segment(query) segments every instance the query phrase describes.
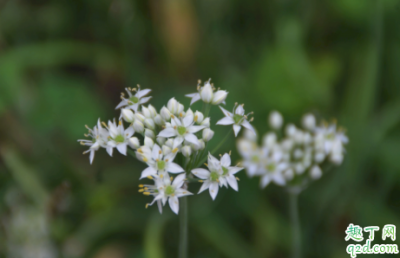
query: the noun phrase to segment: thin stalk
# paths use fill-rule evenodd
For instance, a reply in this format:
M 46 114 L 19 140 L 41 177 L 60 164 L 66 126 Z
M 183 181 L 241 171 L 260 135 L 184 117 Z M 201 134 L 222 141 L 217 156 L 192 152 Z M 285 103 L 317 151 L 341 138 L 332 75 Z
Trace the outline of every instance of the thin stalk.
M 298 200 L 299 192 L 289 191 L 289 209 L 291 222 L 292 232 L 292 258 L 301 258 L 301 231 L 299 219 L 298 206 Z
M 212 156 L 213 154 L 214 156 L 214 154 L 226 141 L 229 137 L 230 135 L 233 130 L 233 128 L 231 128 L 231 129 L 215 148 L 210 152 Z M 197 165 L 197 166 L 203 163 L 207 160 L 207 154 Z
M 179 232 L 180 230 L 179 239 L 179 258 L 187 258 L 188 240 L 188 203 L 186 195 L 185 197 L 180 198 L 180 213 L 179 215 L 180 219 L 180 223 Z

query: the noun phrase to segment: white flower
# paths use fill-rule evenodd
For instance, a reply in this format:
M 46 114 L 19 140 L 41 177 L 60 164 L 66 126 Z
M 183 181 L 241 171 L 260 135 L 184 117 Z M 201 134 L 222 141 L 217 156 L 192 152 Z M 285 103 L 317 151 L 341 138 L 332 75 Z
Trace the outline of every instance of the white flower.
M 216 125 L 229 125 L 233 124 L 233 129 L 236 137 L 241 129 L 241 126 L 243 126 L 249 130 L 251 130 L 255 135 L 255 131 L 254 129 L 247 119 L 249 114 L 252 114 L 252 112 L 246 115 L 244 113 L 243 104 L 241 105 L 235 105 L 233 112 L 232 114 L 220 106 L 220 108 L 224 114 L 226 116 L 225 117 L 218 121 Z
M 143 133 L 144 129 L 144 124 L 138 119 L 136 119 L 133 124 L 133 127 L 136 132 Z
M 184 157 L 185 156 L 187 158 L 191 156 L 192 152 L 192 148 L 191 147 L 187 145 L 187 146 L 182 147 L 181 151 Z
M 243 162 L 242 163 L 243 165 L 246 169 L 248 176 L 253 177 L 253 176 L 258 175 L 263 172 L 262 164 L 261 161 L 265 159 L 267 157 L 268 153 L 267 148 L 258 148 L 257 144 L 254 142 L 247 139 L 239 139 L 237 143 L 237 148 L 239 152 L 243 158 Z
M 175 178 L 171 184 L 171 180 L 165 180 L 161 178 L 155 178 L 155 186 L 147 186 L 145 185 L 143 190 L 145 195 L 154 195 L 154 200 L 148 205 L 152 205 L 156 201 L 161 201 L 165 205 L 168 199 L 170 208 L 174 213 L 179 214 L 179 202 L 178 198 L 184 196 L 193 195 L 191 193 L 182 187 L 186 178 L 186 174 L 182 173 Z M 160 214 L 162 210 L 159 204 Z
M 124 98 L 124 95 L 121 96 L 122 100 L 117 106 L 116 109 L 127 106 L 126 107 L 130 109 L 131 109 L 136 112 L 141 104 L 143 104 L 149 101 L 151 97 L 144 97 L 152 90 L 148 89 L 140 90 L 140 88 L 138 85 L 138 89 L 135 95 L 132 95 L 131 91 L 129 88 L 125 88 L 128 94 L 128 98 Z
M 219 187 L 223 185 L 227 187 L 227 183 L 236 191 L 238 191 L 237 181 L 234 175 L 238 172 L 244 168 L 238 167 L 230 167 L 231 162 L 230 158 L 228 154 L 224 154 L 220 161 L 214 157 L 209 153 L 208 160 L 208 170 L 201 168 L 197 168 L 190 171 L 197 177 L 204 180 L 203 184 L 199 191 L 199 193 L 203 192 L 204 190 L 209 189 L 210 195 L 214 201 L 218 193 Z
M 147 129 L 145 129 L 144 134 L 146 136 L 153 139 L 156 138 L 153 130 Z
M 135 119 L 135 116 L 133 112 L 129 109 L 121 109 L 121 115 L 124 120 L 129 123 L 133 123 Z
M 281 114 L 277 111 L 272 111 L 269 116 L 269 123 L 272 128 L 277 130 L 281 128 L 283 123 L 283 118 Z
M 207 142 L 211 140 L 214 135 L 214 131 L 210 130 L 212 129 L 206 128 L 202 131 L 202 137 L 205 142 Z
M 267 159 L 263 160 L 263 169 L 264 169 L 260 184 L 262 188 L 264 188 L 272 181 L 278 185 L 282 186 L 286 184 L 285 178 L 283 175 L 283 171 L 288 168 L 288 164 L 282 160 L 282 153 L 278 151 L 270 153 L 270 154 Z
M 174 173 L 179 173 L 184 171 L 182 167 L 175 163 L 173 161 L 176 155 L 176 151 L 168 154 L 169 155 L 164 155 L 164 154 L 160 147 L 155 143 L 151 151 L 151 155 L 152 156 L 147 156 L 145 161 L 149 167 L 144 170 L 141 175 L 141 178 L 159 175 L 161 178 L 165 176 L 169 178 L 167 172 Z M 140 149 L 142 153 L 146 152 L 148 154 L 148 150 L 144 147 Z
M 314 130 L 314 129 L 316 125 L 316 120 L 314 115 L 309 113 L 307 114 L 305 114 L 302 119 L 302 123 L 304 128 L 310 130 L 310 131 Z
M 205 128 L 202 126 L 197 126 L 193 125 L 194 123 L 193 117 L 194 116 L 190 115 L 183 118 L 181 116 L 180 118 L 174 117 L 171 119 L 171 123 L 167 123 L 165 129 L 160 132 L 158 136 L 164 137 L 166 138 L 175 137 L 174 139 L 173 148 L 179 147 L 184 140 L 185 140 L 198 146 L 198 138 L 193 134 Z
M 222 103 L 225 104 L 225 100 L 227 96 L 228 92 L 227 92 L 223 90 L 219 90 L 214 93 L 214 89 L 209 80 L 209 81 L 205 82 L 204 86 L 200 88 L 199 84 L 197 88 L 198 89 L 198 93 L 187 94 L 186 97 L 190 97 L 191 101 L 190 105 L 191 105 L 201 99 L 202 101 L 206 103 L 210 103 L 214 105 L 217 105 Z
M 77 140 L 83 145 L 90 146 L 89 150 L 85 151 L 83 154 L 90 152 L 89 158 L 90 162 L 91 165 L 92 163 L 95 155 L 95 151 L 96 151 L 101 147 L 106 148 L 107 146 L 107 139 L 109 135 L 107 130 L 103 128 L 102 129 L 101 123 L 99 118 L 98 121 L 97 126 L 96 126 L 92 129 L 86 126 L 86 127 L 89 131 L 89 133 L 84 136 L 90 137 L 88 136 L 92 137 L 92 140 L 85 140 L 87 139 Z
M 332 152 L 334 147 L 339 148 L 338 145 L 346 144 L 348 143 L 348 139 L 347 137 L 342 130 L 336 130 L 336 125 L 335 123 L 329 126 L 326 124 L 320 127 L 316 127 L 315 129 L 316 133 L 315 140 L 316 148 L 319 149 L 323 148 L 323 151 L 327 154 L 328 154 Z M 340 149 L 343 150 L 343 148 Z
M 201 124 L 203 122 L 204 118 L 204 117 L 203 113 L 202 113 L 198 111 L 197 110 L 194 114 L 194 120 L 197 124 Z
M 138 149 L 140 147 L 140 143 L 138 138 L 136 137 L 132 137 L 130 138 L 128 143 L 130 147 L 134 149 Z
M 127 147 L 129 140 L 134 133 L 134 129 L 131 127 L 129 127 L 125 130 L 122 124 L 122 121 L 119 121 L 118 127 L 115 122 L 108 121 L 108 129 L 110 136 L 110 138 L 107 144 L 107 152 L 108 152 L 110 156 L 112 156 L 113 148 L 117 147 L 117 149 L 121 154 L 126 155 Z

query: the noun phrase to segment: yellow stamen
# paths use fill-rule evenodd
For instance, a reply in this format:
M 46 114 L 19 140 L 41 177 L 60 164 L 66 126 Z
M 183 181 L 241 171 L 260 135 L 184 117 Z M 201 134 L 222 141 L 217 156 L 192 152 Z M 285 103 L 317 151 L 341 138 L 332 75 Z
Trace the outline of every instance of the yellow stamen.
M 160 176 L 161 179 L 164 177 L 162 173 Z
M 197 114 L 194 118 L 194 121 L 197 122 L 198 118 Z
M 144 192 L 146 190 L 142 189 L 139 189 L 138 192 Z
M 148 179 L 154 179 L 150 176 L 147 176 Z
M 240 181 L 241 180 L 237 177 L 234 177 L 238 180 L 236 181 Z
M 145 162 L 149 161 L 148 160 L 148 159 L 144 157 L 143 160 Z
M 149 205 L 148 202 L 145 206 L 146 210 L 147 209 Z
M 150 195 L 150 192 L 143 192 L 144 195 Z
M 198 180 L 198 182 L 203 183 L 201 182 L 205 182 L 202 180 Z
M 122 125 L 122 121 L 120 119 L 119 124 L 120 125 Z
M 159 150 L 159 154 L 162 154 L 162 152 L 163 151 Z
M 203 164 L 208 167 L 208 164 L 206 163 Z
M 143 184 L 139 184 L 139 187 L 144 187 L 144 185 Z
M 178 150 L 178 148 L 175 148 L 171 151 L 174 153 L 176 153 Z

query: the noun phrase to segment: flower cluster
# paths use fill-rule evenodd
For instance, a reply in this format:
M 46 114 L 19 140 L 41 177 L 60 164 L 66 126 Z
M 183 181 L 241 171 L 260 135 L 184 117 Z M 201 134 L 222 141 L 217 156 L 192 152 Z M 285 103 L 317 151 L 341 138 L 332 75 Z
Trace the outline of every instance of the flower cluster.
M 257 143 L 257 138 L 252 134 L 246 133 L 244 137 L 238 140 L 237 145 L 239 151 L 243 159 L 242 163 L 250 177 L 257 176 L 261 177 L 260 185 L 264 188 L 271 182 L 281 186 L 287 185 L 303 187 L 308 183 L 310 179 L 316 180 L 322 176 L 322 168 L 330 163 L 337 165 L 342 163 L 345 150 L 344 146 L 349 140 L 342 129 L 338 129 L 335 122 L 331 124 L 324 122 L 317 126 L 315 115 L 307 114 L 303 116 L 302 123 L 303 129 L 297 127 L 293 124 L 287 124 L 283 131 L 283 118 L 279 112 L 274 111 L 270 113 L 269 120 L 270 127 L 275 130 L 264 134 L 261 147 Z M 278 139 L 280 135 L 284 136 Z
M 127 146 L 135 150 L 135 157 L 146 164 L 147 168 L 142 171 L 140 179 L 152 179 L 154 184 L 141 184 L 139 192 L 154 197 L 153 201 L 147 205 L 151 205 L 156 202 L 161 213 L 164 205 L 168 202 L 173 212 L 179 213 L 179 197 L 193 195 L 188 190 L 188 182 L 203 182 L 199 194 L 208 188 L 212 199 L 215 199 L 219 188 L 223 186 L 232 188 L 238 192 L 237 179 L 234 175 L 243 168 L 236 166 L 231 166 L 230 154 L 224 154 L 219 161 L 207 151 L 207 145 L 214 135 L 208 114 L 212 105 L 224 104 L 228 92 L 215 88 L 208 80 L 203 86 L 197 85 L 198 93 L 189 94 L 192 104 L 201 99 L 205 104 L 202 112 L 186 108 L 174 98 L 170 99 L 158 112 L 152 105 L 144 106 L 152 98 L 147 95 L 152 91 L 148 89 L 132 88 L 126 88 L 128 96 L 123 93 L 121 97 L 122 101 L 116 107 L 122 111 L 117 123 L 115 119 L 107 123 L 99 121 L 93 129 L 87 127 L 90 132 L 84 136 L 92 138 L 88 140 L 79 140 L 82 144 L 90 147 L 85 153 L 90 152 L 90 163 L 93 162 L 95 152 L 101 148 L 105 148 L 111 157 L 115 147 L 122 155 L 127 155 Z M 226 117 L 220 120 L 217 124 L 228 125 L 233 124 L 235 136 L 239 133 L 241 126 L 254 131 L 248 120 L 248 115 L 244 114 L 243 105 L 235 104 L 233 114 L 220 107 Z M 200 167 L 208 157 L 208 170 Z M 171 174 L 177 174 L 174 179 Z

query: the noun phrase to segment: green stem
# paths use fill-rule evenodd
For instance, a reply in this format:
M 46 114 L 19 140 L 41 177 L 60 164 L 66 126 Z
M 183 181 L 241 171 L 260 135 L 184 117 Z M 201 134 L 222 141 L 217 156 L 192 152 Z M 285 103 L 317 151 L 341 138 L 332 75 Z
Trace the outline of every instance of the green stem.
M 210 152 L 212 156 L 215 152 L 224 144 L 231 134 L 232 130 L 233 132 L 233 126 L 231 129 L 215 148 Z M 197 164 L 196 168 L 197 167 L 201 164 L 205 162 L 207 159 L 207 155 Z
M 299 192 L 291 191 L 289 191 L 289 207 L 291 223 L 292 231 L 292 258 L 301 258 L 301 231 L 299 219 L 298 208 L 298 200 Z
M 180 221 L 180 226 L 179 245 L 179 258 L 187 258 L 188 240 L 188 203 L 186 195 L 185 197 L 180 198 L 180 215 L 179 213 Z

